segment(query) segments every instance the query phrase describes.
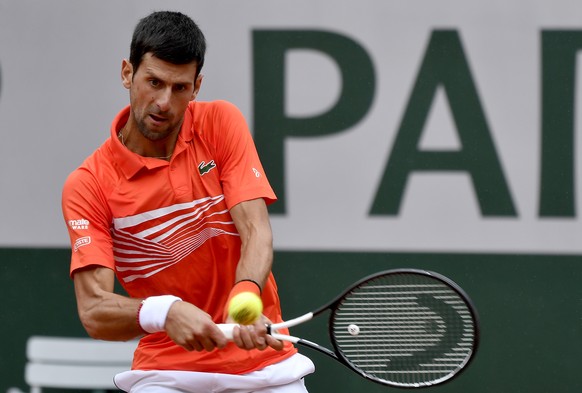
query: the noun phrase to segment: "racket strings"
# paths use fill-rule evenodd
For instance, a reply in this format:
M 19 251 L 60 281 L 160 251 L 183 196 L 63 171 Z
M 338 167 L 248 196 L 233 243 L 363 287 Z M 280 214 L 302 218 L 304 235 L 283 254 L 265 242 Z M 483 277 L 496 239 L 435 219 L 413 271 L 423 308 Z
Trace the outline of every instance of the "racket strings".
M 464 366 L 471 357 L 475 338 L 474 321 L 469 307 L 461 295 L 445 283 L 433 277 L 414 273 L 404 273 L 378 277 L 357 287 L 346 296 L 334 312 L 332 318 L 332 331 L 337 349 L 346 360 L 362 372 L 375 379 L 404 387 L 425 386 L 448 379 Z

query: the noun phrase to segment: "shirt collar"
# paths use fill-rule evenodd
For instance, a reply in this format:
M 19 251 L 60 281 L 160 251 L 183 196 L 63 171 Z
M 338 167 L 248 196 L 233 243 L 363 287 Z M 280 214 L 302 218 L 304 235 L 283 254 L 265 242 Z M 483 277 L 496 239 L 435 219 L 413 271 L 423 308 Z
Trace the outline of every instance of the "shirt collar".
M 169 165 L 169 161 L 153 159 L 141 156 L 131 151 L 123 145 L 119 139 L 118 135 L 120 131 L 127 122 L 130 112 L 130 107 L 128 106 L 119 112 L 112 122 L 110 133 L 111 142 L 110 145 L 114 159 L 127 179 L 131 178 L 144 168 L 149 170 Z M 184 115 L 184 120 L 173 155 L 174 156 L 180 153 L 193 138 L 192 122 L 193 102 L 191 102 Z

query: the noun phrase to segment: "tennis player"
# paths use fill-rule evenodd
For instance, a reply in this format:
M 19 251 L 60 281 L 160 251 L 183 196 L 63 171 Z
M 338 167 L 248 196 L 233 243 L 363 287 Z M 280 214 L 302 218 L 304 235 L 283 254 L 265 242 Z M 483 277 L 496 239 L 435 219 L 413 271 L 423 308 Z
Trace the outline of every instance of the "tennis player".
M 306 392 L 303 377 L 314 371 L 313 362 L 298 353 L 292 344 L 279 341 L 266 334 L 265 323 L 282 321 L 276 284 L 271 271 L 273 255 L 271 230 L 266 205 L 277 200 L 262 168 L 245 119 L 235 106 L 225 101 L 203 102 L 195 101 L 203 80 L 202 70 L 206 44 L 202 32 L 188 16 L 177 12 L 153 12 L 138 22 L 132 38 L 129 59 L 122 62 L 121 72 L 122 84 L 129 92 L 129 106 L 121 110 L 112 123 L 110 137 L 68 177 L 63 190 L 62 207 L 72 246 L 71 268 L 80 319 L 89 335 L 97 339 L 123 341 L 141 337 L 134 356 L 132 369 L 114 377 L 118 388 L 130 392 L 238 392 L 287 393 Z M 245 290 L 261 295 L 264 306 L 262 319 L 253 325 L 235 328 L 233 341 L 228 341 L 215 323 L 233 323 L 225 311 L 229 298 Z M 114 293 L 114 282 L 117 277 L 128 296 Z

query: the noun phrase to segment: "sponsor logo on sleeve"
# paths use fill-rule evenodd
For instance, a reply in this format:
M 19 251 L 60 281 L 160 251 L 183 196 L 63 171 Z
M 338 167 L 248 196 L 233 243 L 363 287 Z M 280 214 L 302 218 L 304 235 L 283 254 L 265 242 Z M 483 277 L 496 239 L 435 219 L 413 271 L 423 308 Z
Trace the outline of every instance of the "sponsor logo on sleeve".
M 90 236 L 86 236 L 77 239 L 74 244 L 74 252 L 77 252 L 78 249 L 83 246 L 89 245 L 91 242 L 91 238 Z
M 68 221 L 69 227 L 74 230 L 84 230 L 89 229 L 90 224 L 89 220 L 83 219 L 74 219 Z

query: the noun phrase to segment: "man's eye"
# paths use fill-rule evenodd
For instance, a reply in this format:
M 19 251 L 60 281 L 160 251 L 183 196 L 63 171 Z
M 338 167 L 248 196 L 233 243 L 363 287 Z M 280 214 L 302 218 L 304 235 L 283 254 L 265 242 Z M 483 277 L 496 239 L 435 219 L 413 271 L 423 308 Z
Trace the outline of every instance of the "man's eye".
M 151 80 L 150 81 L 150 85 L 153 87 L 158 87 L 160 83 L 159 82 L 158 80 L 153 79 Z

